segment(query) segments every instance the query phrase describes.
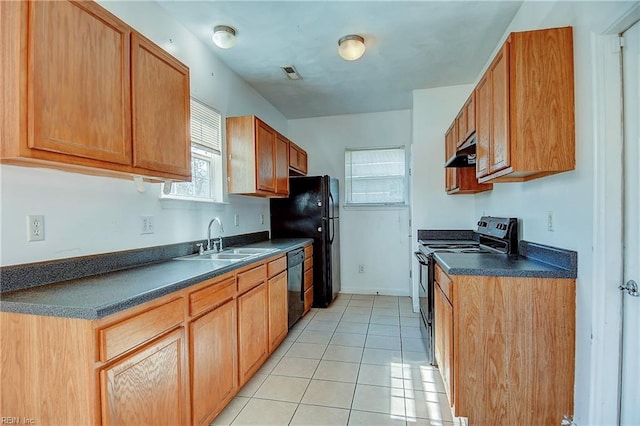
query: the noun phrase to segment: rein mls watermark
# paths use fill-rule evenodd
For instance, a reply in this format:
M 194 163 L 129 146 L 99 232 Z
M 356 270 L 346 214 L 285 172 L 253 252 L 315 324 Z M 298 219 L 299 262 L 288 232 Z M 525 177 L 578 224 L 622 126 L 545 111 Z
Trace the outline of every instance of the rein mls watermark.
M 15 424 L 13 425 L 22 424 L 28 424 L 26 425 L 33 424 L 31 425 L 36 424 L 36 423 L 35 419 L 26 417 L 7 417 L 4 416 L 0 417 L 0 424 Z

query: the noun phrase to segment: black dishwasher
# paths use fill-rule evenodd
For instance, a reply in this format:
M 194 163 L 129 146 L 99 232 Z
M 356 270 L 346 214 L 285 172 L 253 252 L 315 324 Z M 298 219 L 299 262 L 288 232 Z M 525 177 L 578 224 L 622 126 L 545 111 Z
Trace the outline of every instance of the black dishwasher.
M 304 249 L 300 248 L 287 253 L 287 273 L 288 295 L 288 327 L 291 328 L 302 316 L 304 309 L 304 277 L 303 273 L 304 259 Z

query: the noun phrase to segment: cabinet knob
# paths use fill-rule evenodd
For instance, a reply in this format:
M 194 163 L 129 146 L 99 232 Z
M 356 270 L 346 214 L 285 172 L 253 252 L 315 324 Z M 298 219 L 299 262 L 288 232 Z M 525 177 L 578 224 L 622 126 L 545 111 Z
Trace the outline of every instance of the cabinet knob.
M 318 232 L 322 232 L 322 227 L 319 227 L 317 228 Z

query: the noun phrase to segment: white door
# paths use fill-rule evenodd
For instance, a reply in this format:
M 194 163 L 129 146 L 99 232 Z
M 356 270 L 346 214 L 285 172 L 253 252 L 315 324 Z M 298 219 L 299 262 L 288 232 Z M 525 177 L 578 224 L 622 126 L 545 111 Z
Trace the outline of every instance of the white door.
M 622 49 L 624 100 L 624 216 L 624 272 L 623 283 L 633 280 L 640 284 L 640 172 L 640 156 L 639 152 L 640 138 L 640 33 L 640 23 L 637 23 L 623 34 L 624 45 Z M 640 425 L 640 297 L 635 297 L 625 290 L 623 298 L 623 329 L 621 419 L 621 425 Z

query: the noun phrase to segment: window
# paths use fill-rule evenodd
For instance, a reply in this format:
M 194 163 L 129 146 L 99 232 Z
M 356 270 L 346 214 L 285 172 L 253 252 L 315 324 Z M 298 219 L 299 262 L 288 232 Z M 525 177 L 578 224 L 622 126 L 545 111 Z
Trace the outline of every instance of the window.
M 163 198 L 168 198 L 205 201 L 222 201 L 222 170 L 221 147 L 221 117 L 219 113 L 198 100 L 191 98 L 191 116 L 190 120 L 191 140 L 191 155 L 192 177 L 191 182 L 178 182 L 173 184 L 168 195 L 163 194 Z
M 406 205 L 407 195 L 407 179 L 406 156 L 404 147 L 393 147 L 391 148 L 367 149 L 346 149 L 345 156 L 346 200 L 346 205 Z

